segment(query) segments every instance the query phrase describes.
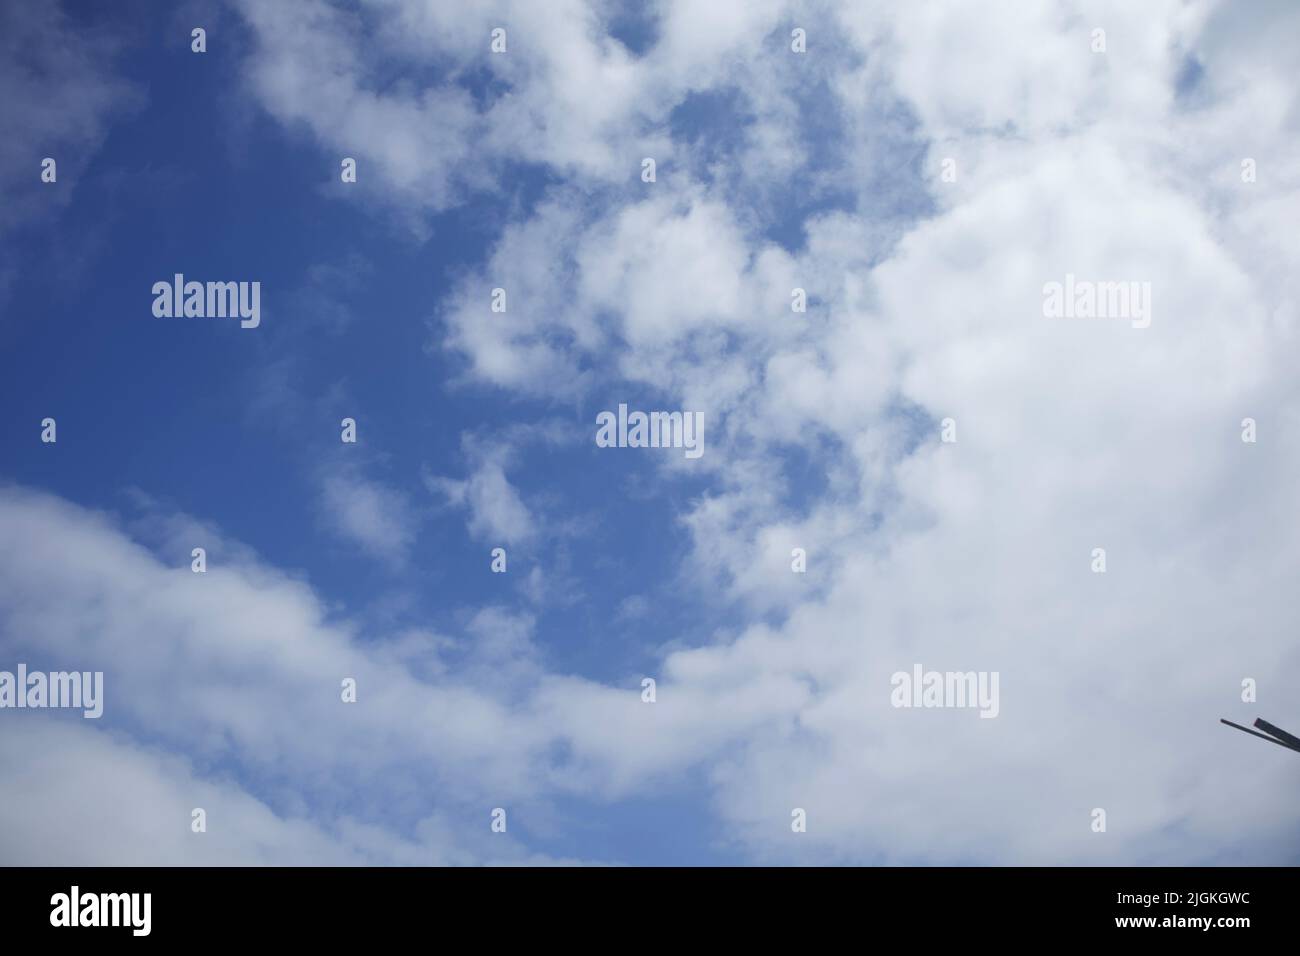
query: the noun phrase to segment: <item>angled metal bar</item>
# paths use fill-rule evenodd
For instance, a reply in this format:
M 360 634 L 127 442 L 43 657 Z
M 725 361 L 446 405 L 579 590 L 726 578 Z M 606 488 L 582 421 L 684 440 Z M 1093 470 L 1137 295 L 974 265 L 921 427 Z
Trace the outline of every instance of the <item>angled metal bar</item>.
M 1261 718 L 1257 718 L 1254 723 L 1255 727 L 1276 738 L 1282 741 L 1295 749 L 1300 749 L 1300 739 L 1293 735 L 1269 723 Z
M 1294 746 L 1283 741 L 1232 722 L 1221 718 L 1221 723 L 1225 724 L 1236 729 L 1276 744 L 1285 748 L 1300 752 L 1300 747 Z

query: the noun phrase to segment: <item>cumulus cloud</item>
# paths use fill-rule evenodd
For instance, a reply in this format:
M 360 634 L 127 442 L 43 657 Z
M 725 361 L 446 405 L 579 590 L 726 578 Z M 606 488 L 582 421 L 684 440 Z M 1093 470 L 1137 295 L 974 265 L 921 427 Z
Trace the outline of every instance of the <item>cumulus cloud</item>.
M 1267 838 L 1288 816 L 1282 803 L 1223 779 L 1225 762 L 1244 773 L 1243 757 L 1213 724 L 1220 711 L 1237 709 L 1240 680 L 1258 670 L 1285 687 L 1300 677 L 1286 637 L 1285 579 L 1299 559 L 1285 476 L 1295 467 L 1296 442 L 1277 431 L 1267 448 L 1240 442 L 1241 419 L 1265 414 L 1283 428 L 1295 423 L 1293 254 L 1281 216 L 1297 201 L 1295 177 L 1278 168 L 1265 184 L 1240 180 L 1240 152 L 1269 153 L 1295 138 L 1296 114 L 1278 38 L 1258 58 L 1205 26 L 1234 15 L 1211 5 L 1036 11 L 997 5 L 843 13 L 838 23 L 866 58 L 846 61 L 834 80 L 849 154 L 866 152 L 881 94 L 864 95 L 869 80 L 882 79 L 928 149 L 931 200 L 889 231 L 868 227 L 851 211 L 809 216 L 805 249 L 791 252 L 749 228 L 734 198 L 698 183 L 673 181 L 582 218 L 568 199 L 507 230 L 494 258 L 449 310 L 450 344 L 466 353 L 474 376 L 511 389 L 539 388 L 553 370 L 585 368 L 584 352 L 618 356 L 617 376 L 652 383 L 716 423 L 710 459 L 721 483 L 681 516 L 693 533 L 695 578 L 719 581 L 739 608 L 781 614 L 719 647 L 671 655 L 671 673 L 726 678 L 725 695 L 743 696 L 761 680 L 784 680 L 806 692 L 774 694 L 763 719 L 715 772 L 720 810 L 756 852 L 854 860 L 1121 860 L 1292 859 L 1296 847 Z M 918 661 L 941 668 L 1000 670 L 1008 708 L 996 722 L 930 719 L 886 705 L 889 675 Z M 1067 275 L 1152 283 L 1153 324 L 1138 331 L 1128 321 L 1047 320 L 1042 287 Z M 470 331 L 475 304 L 506 274 L 537 309 Z M 772 455 L 794 446 L 826 467 L 826 487 L 805 492 Z M 796 843 L 780 823 L 791 806 L 814 806 L 826 828 Z M 1092 806 L 1119 807 L 1125 830 L 1107 843 L 1086 827 Z M 1205 94 L 1193 109 L 1178 94 L 1188 58 L 1200 58 Z M 519 273 L 530 249 L 567 249 L 564 269 Z M 813 304 L 805 317 L 788 313 L 790 286 L 807 287 Z M 1246 833 L 1227 808 L 1238 800 L 1262 816 Z M 1088 555 L 1099 545 L 1110 549 L 1108 575 L 1093 575 Z M 807 577 L 790 574 L 791 548 L 809 551 Z M 956 419 L 958 443 L 938 443 L 938 420 Z M 1249 640 L 1229 638 L 1244 607 L 1253 623 Z M 939 180 L 939 160 L 957 157 L 957 182 Z M 1107 28 L 1108 53 L 1091 52 L 1093 27 Z M 1258 130 L 1242 130 L 1242 115 L 1263 116 Z M 1286 771 L 1269 757 L 1262 774 Z M 579 393 L 593 384 L 565 375 Z
M 1262 710 L 1285 709 L 1300 672 L 1290 635 L 1300 543 L 1289 478 L 1300 464 L 1294 367 L 1297 179 L 1276 161 L 1292 152 L 1298 114 L 1287 68 L 1297 22 L 1288 7 L 1262 7 L 1267 31 L 1212 3 L 1051 7 L 949 4 L 813 12 L 809 48 L 832 38 L 814 69 L 831 122 L 812 144 L 787 58 L 788 11 L 778 4 L 661 4 L 651 47 L 635 55 L 603 34 L 605 6 L 568 5 L 568 17 L 503 2 L 462 18 L 437 5 L 374 4 L 353 22 L 331 5 L 250 5 L 252 91 L 272 115 L 373 164 L 381 181 L 426 213 L 495 187 L 507 156 L 544 165 L 558 181 L 436 309 L 438 343 L 464 358 L 464 380 L 525 397 L 579 401 L 615 384 L 637 383 L 709 416 L 708 489 L 674 505 L 691 541 L 679 567 L 700 607 L 731 615 L 713 641 L 661 654 L 657 703 L 641 704 L 636 680 L 596 682 L 551 667 L 535 619 L 503 608 L 478 609 L 458 639 L 411 633 L 365 642 L 307 586 L 245 556 L 202 577 L 164 563 L 106 519 L 51 497 L 12 489 L 0 496 L 0 626 L 7 652 L 104 664 L 119 731 L 172 754 L 136 757 L 142 779 L 166 772 L 171 793 L 203 775 L 169 760 L 232 761 L 250 781 L 238 814 L 249 833 L 275 830 L 276 855 L 404 857 L 411 847 L 351 835 L 351 821 L 385 829 L 429 817 L 428 794 L 453 781 L 460 797 L 438 815 L 503 799 L 616 799 L 701 770 L 725 831 L 754 859 L 853 862 L 1139 863 L 1295 862 L 1291 755 L 1248 748 L 1214 721 L 1243 714 L 1240 680 L 1259 679 Z M 527 541 L 538 520 L 506 473 L 511 456 L 490 443 L 467 445 L 468 475 L 428 479 L 480 537 Z M 1000 716 L 892 708 L 889 677 L 913 667 L 1001 674 Z M 1044 317 L 1042 288 L 1066 276 L 1152 283 L 1152 324 Z M 752 117 L 732 154 L 710 158 L 671 131 L 671 116 L 695 91 L 744 89 Z M 775 235 L 764 213 L 807 174 L 845 182 L 852 201 L 800 215 L 801 243 Z M 382 549 L 406 524 L 374 488 L 344 523 L 356 540 Z M 509 27 L 512 54 L 489 61 L 486 101 L 461 81 L 500 21 Z M 426 78 L 379 89 L 376 52 L 351 36 L 355 28 Z M 632 177 L 648 149 L 679 171 L 643 188 Z M 17 766 L 38 767 L 36 744 L 5 742 Z M 355 675 L 365 706 L 338 703 L 338 680 Z M 1255 183 L 1239 179 L 1240 160 L 1267 158 Z M 488 313 L 492 287 L 509 292 L 509 312 Z M 808 810 L 808 833 L 790 833 L 790 808 Z M 1240 441 L 1242 418 L 1259 419 L 1261 441 Z M 1201 70 L 1195 97 L 1183 89 L 1189 57 Z M 1090 832 L 1091 808 L 1108 810 L 1108 833 Z M 808 312 L 790 312 L 792 288 L 808 290 Z M 940 443 L 938 421 L 951 417 L 959 440 Z M 306 808 L 292 801 L 305 780 L 318 792 Z M 789 569 L 794 547 L 808 551 L 806 574 Z M 1105 55 L 1088 46 L 1097 25 L 1108 30 Z M 1107 574 L 1090 570 L 1095 547 L 1108 550 Z M 942 158 L 956 158 L 957 181 L 938 178 Z
M 392 635 L 360 632 L 355 622 L 334 619 L 310 586 L 238 550 L 200 575 L 131 539 L 117 519 L 12 485 L 0 492 L 0 526 L 9 545 L 0 550 L 0 645 L 7 660 L 42 669 L 103 670 L 105 711 L 93 728 L 63 711 L 10 712 L 3 747 L 11 772 L 6 821 L 7 859 L 38 861 L 47 845 L 62 861 L 84 863 L 109 859 L 130 846 L 130 862 L 553 862 L 514 841 L 485 849 L 474 837 L 491 806 L 511 806 L 522 820 L 548 814 L 548 802 L 571 795 L 608 801 L 688 766 L 769 716 L 769 704 L 803 693 L 784 678 L 748 684 L 731 697 L 725 717 L 709 717 L 726 682 L 708 676 L 666 709 L 644 705 L 634 680 L 613 687 L 554 672 L 534 641 L 534 619 L 499 608 L 479 609 L 457 639 L 402 629 Z M 208 845 L 189 838 L 190 809 L 208 809 L 215 839 Z M 73 783 L 110 765 L 101 793 Z M 56 774 L 45 774 L 52 746 L 71 756 Z M 105 839 L 97 826 L 121 811 L 124 828 Z M 122 810 L 132 793 L 151 802 L 151 814 Z M 343 679 L 356 680 L 356 704 L 341 701 Z M 399 838 L 414 827 L 420 840 Z
M 4 856 L 12 862 L 279 863 L 546 861 L 512 840 L 486 847 L 475 842 L 491 807 L 505 803 L 527 809 L 547 788 L 550 732 L 527 718 L 528 703 L 511 700 L 520 679 L 532 676 L 531 621 L 497 609 L 477 612 L 460 641 L 406 632 L 364 639 L 353 623 L 331 619 L 310 587 L 242 553 L 195 575 L 186 562 L 168 563 L 129 537 L 115 519 L 12 486 L 0 493 L 0 520 L 8 546 L 0 550 L 0 643 L 11 670 L 19 660 L 36 668 L 104 671 L 105 713 L 93 728 L 61 711 L 8 712 L 1 744 L 6 758 Z M 208 810 L 210 840 L 189 833 L 190 809 Z M 356 680 L 357 703 L 342 702 L 343 679 Z M 16 546 L 28 534 L 31 547 Z

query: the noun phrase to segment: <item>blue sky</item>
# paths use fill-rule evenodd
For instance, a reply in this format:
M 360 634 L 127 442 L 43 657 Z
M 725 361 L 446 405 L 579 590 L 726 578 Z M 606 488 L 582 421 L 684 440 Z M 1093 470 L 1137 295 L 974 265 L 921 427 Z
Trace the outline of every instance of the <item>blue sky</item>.
M 414 602 L 412 617 L 441 626 L 455 620 L 456 606 L 509 600 L 510 588 L 484 573 L 490 549 L 469 540 L 462 517 L 425 505 L 428 522 L 400 572 L 329 538 L 303 485 L 320 458 L 360 458 L 411 495 L 422 495 L 421 469 L 454 476 L 464 470 L 460 435 L 549 418 L 584 428 L 595 412 L 563 403 L 521 401 L 489 389 L 451 386 L 462 364 L 437 350 L 436 310 L 454 275 L 482 260 L 493 237 L 493 224 L 537 198 L 545 173 L 522 166 L 512 174 L 508 196 L 479 196 L 429 221 L 430 238 L 416 241 L 354 204 L 331 200 L 338 162 L 260 116 L 249 115 L 234 134 L 219 114 L 234 66 L 154 44 L 136 52 L 123 76 L 149 90 L 149 105 L 111 130 L 55 232 L 40 229 L 12 289 L 8 311 L 42 318 L 23 325 L 4 387 L 5 403 L 38 418 L 53 414 L 73 440 L 57 445 L 58 466 L 19 436 L 21 416 L 5 419 L 14 447 L 27 450 L 11 462 L 11 477 L 97 508 L 120 508 L 129 487 L 164 497 L 171 508 L 199 516 L 219 512 L 221 528 L 277 565 L 300 568 L 356 613 L 386 592 L 399 589 Z M 588 585 L 576 606 L 554 608 L 554 650 L 567 668 L 601 677 L 628 665 L 635 634 L 610 644 L 582 637 L 614 613 L 623 596 L 663 578 L 676 542 L 670 502 L 692 488 L 650 489 L 630 512 L 621 487 L 639 466 L 592 447 L 556 454 L 531 450 L 518 466 L 526 482 L 555 496 L 558 512 L 587 520 L 604 548 L 566 547 L 561 554 L 515 554 L 517 571 L 558 558 Z M 228 323 L 161 319 L 146 323 L 111 321 L 139 311 L 140 290 L 179 270 L 193 278 L 254 275 L 266 289 L 264 335 Z M 338 422 L 349 414 L 360 421 L 361 448 L 341 447 Z M 625 534 L 638 544 L 611 561 L 613 541 Z M 263 390 L 281 385 L 293 395 L 259 402 Z M 78 263 L 76 275 L 59 281 L 64 257 Z
M 687 479 L 662 488 L 643 478 L 640 464 L 590 447 L 525 450 L 517 464 L 521 486 L 547 496 L 556 520 L 580 522 L 581 537 L 548 539 L 509 553 L 511 580 L 488 574 L 490 547 L 471 538 L 462 515 L 427 501 L 418 505 L 420 532 L 398 568 L 333 537 L 318 505 L 311 472 L 322 462 L 358 458 L 413 498 L 425 498 L 421 471 L 458 476 L 464 469 L 460 435 L 550 419 L 585 429 L 593 405 L 522 400 L 471 385 L 450 388 L 463 363 L 437 350 L 436 308 L 455 275 L 482 260 L 501 220 L 524 213 L 549 182 L 546 169 L 519 164 L 499 195 L 474 195 L 459 207 L 427 218 L 428 239 L 416 239 L 359 205 L 337 199 L 337 158 L 227 98 L 239 64 L 220 54 L 202 58 L 146 29 L 119 73 L 148 100 L 112 127 L 54 226 L 46 217 L 30 226 L 30 243 L 10 238 L 16 272 L 5 313 L 41 317 L 9 327 L 3 397 L 8 480 L 50 491 L 87 507 L 133 515 L 143 492 L 160 507 L 217 521 L 223 532 L 328 593 L 335 613 L 389 630 L 397 624 L 455 630 L 481 604 L 533 610 L 510 583 L 535 566 L 555 570 L 558 592 L 537 602 L 545 656 L 553 668 L 597 680 L 622 681 L 646 666 L 667 630 L 678 640 L 702 639 L 724 611 L 703 622 L 656 594 L 672 585 L 673 555 L 684 547 L 673 509 L 703 486 Z M 658 797 L 600 811 L 600 822 L 536 842 L 557 855 L 680 863 L 734 859 L 691 811 L 703 797 L 696 783 L 683 778 Z M 251 276 L 263 282 L 265 323 L 257 333 L 214 320 L 119 321 L 141 313 L 142 291 L 177 271 L 190 277 Z M 26 419 L 57 419 L 61 441 L 49 449 L 30 441 Z M 356 449 L 338 443 L 340 418 L 356 416 L 363 438 Z M 66 29 L 89 32 L 102 12 L 73 7 Z M 618 616 L 630 594 L 654 602 L 654 615 Z M 466 82 L 476 97 L 488 94 L 485 76 Z M 234 22 L 221 43 L 241 41 Z
M 460 11 L 394 1 L 245 3 L 7 11 L 0 166 L 8 216 L 0 225 L 0 578 L 0 665 L 105 671 L 106 714 L 0 713 L 0 755 L 19 771 L 1 785 L 0 855 L 21 862 L 718 863 L 1295 862 L 1294 762 L 1212 732 L 1216 717 L 1289 719 L 1286 689 L 1300 676 L 1286 582 L 1300 559 L 1288 506 L 1295 464 L 1294 255 L 1282 232 L 1299 194 L 1285 8 L 1259 5 L 1266 27 L 1239 23 L 1215 3 L 1022 12 L 1013 4 L 925 13 L 816 4 L 565 2 L 550 15 L 507 1 Z M 1067 273 L 1152 282 L 1159 315 L 1149 328 L 1044 319 L 1040 288 Z M 1002 673 L 999 719 L 890 707 L 890 674 L 924 667 Z M 703 412 L 706 453 L 595 446 L 596 413 L 619 407 Z M 153 282 L 260 281 L 262 324 L 151 315 Z M 1258 446 L 1238 438 L 1245 415 L 1264 421 Z M 1249 607 L 1253 640 L 1223 644 Z M 1088 569 L 1099 543 L 1112 558 L 1104 579 Z M 192 575 L 189 549 L 203 546 L 211 570 Z M 490 29 L 505 25 L 508 52 L 489 52 Z M 189 831 L 196 806 L 209 808 L 210 832 Z M 358 443 L 339 442 L 341 418 L 357 419 Z M 339 680 L 353 675 L 359 702 L 339 701 Z M 496 806 L 508 808 L 508 834 L 487 828 Z M 342 157 L 357 158 L 358 183 L 340 182 Z M 39 180 L 44 156 L 58 158 L 58 183 Z M 1243 191 L 1241 156 L 1265 171 Z M 190 52 L 194 26 L 207 27 L 207 53 Z M 44 417 L 57 419 L 58 443 L 39 441 Z M 1095 807 L 1108 808 L 1109 832 L 1089 829 Z M 508 573 L 489 570 L 496 546 L 508 549 Z M 508 290 L 507 314 L 488 308 L 496 286 Z M 643 677 L 659 681 L 655 704 L 641 702 Z M 792 288 L 807 290 L 808 312 L 791 312 Z M 789 48 L 794 27 L 808 31 L 808 53 Z M 1242 701 L 1247 676 L 1269 693 Z

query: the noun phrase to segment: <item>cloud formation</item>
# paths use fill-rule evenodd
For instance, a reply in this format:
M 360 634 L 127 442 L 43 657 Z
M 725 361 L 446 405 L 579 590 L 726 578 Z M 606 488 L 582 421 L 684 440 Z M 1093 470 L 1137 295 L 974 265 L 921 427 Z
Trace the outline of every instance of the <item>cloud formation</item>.
M 1243 714 L 1241 680 L 1258 679 L 1262 711 L 1285 712 L 1300 681 L 1291 590 L 1300 559 L 1292 476 L 1300 465 L 1294 228 L 1300 179 L 1289 167 L 1300 117 L 1289 68 L 1300 23 L 1288 5 L 1263 5 L 1246 15 L 1216 3 L 1070 5 L 1030 10 L 1013 3 L 801 8 L 775 3 L 659 3 L 644 50 L 610 37 L 611 4 L 489 3 L 468 14 L 442 5 L 375 2 L 354 13 L 306 2 L 237 5 L 252 31 L 247 91 L 267 114 L 331 154 L 360 157 L 359 201 L 425 235 L 438 213 L 509 187 L 511 163 L 542 167 L 549 185 L 501 227 L 487 258 L 430 308 L 433 345 L 461 361 L 459 383 L 547 409 L 637 388 L 707 415 L 710 449 L 692 475 L 705 489 L 671 502 L 690 544 L 673 570 L 689 603 L 729 621 L 706 641 L 684 647 L 669 633 L 655 662 L 656 704 L 641 703 L 638 674 L 595 680 L 556 666 L 533 615 L 497 605 L 469 610 L 462 634 L 368 633 L 305 582 L 245 553 L 199 577 L 141 544 L 117 522 L 45 493 L 10 487 L 0 497 L 0 647 L 45 665 L 103 666 L 111 695 L 102 732 L 40 714 L 0 743 L 19 780 L 48 779 L 51 746 L 117 770 L 111 794 L 146 792 L 175 812 L 207 799 L 237 821 L 231 845 L 192 856 L 170 836 L 155 842 L 154 860 L 249 859 L 404 862 L 428 853 L 455 863 L 498 859 L 457 824 L 507 802 L 547 809 L 575 800 L 608 804 L 698 775 L 707 782 L 709 815 L 750 860 L 860 863 L 1283 863 L 1297 860 L 1291 755 L 1253 751 L 1214 722 Z M 467 441 L 465 477 L 428 476 L 429 488 L 466 513 L 474 537 L 516 545 L 555 525 L 511 467 L 513 441 Z M 376 554 L 398 558 L 412 544 L 408 506 L 359 476 L 331 475 L 323 487 L 345 535 Z M 913 667 L 1001 673 L 1000 716 L 892 708 L 890 675 Z M 1044 317 L 1042 287 L 1070 275 L 1152 284 L 1152 324 Z M 84 811 L 49 798 L 43 786 L 13 787 L 2 804 L 41 834 Z M 6 856 L 31 862 L 41 846 L 8 818 Z M 646 465 L 670 488 L 686 466 L 676 457 Z M 507 27 L 509 54 L 486 53 L 491 28 Z M 90 863 L 122 851 L 107 844 L 65 858 Z M 808 28 L 809 53 L 789 51 L 793 26 Z M 342 678 L 358 680 L 358 705 L 339 703 Z M 790 832 L 791 808 L 808 810 L 808 833 Z M 639 180 L 642 157 L 658 158 L 656 182 Z M 1244 418 L 1259 422 L 1259 442 L 1240 441 Z M 1088 827 L 1095 807 L 1108 810 L 1108 833 Z M 489 310 L 496 287 L 508 290 L 508 312 Z M 791 572 L 792 549 L 807 551 L 807 573 Z M 951 418 L 958 440 L 940 442 L 940 420 Z M 807 312 L 791 311 L 793 289 L 806 290 Z M 628 615 L 655 615 L 629 595 Z M 511 842 L 506 858 L 539 859 Z

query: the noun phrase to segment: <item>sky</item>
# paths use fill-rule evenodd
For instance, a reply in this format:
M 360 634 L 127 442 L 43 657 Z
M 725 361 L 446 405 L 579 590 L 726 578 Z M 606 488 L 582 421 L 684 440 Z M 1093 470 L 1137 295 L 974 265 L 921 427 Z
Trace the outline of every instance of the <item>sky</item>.
M 1300 760 L 1218 724 L 1261 717 L 1300 733 L 1298 324 L 1300 10 L 1285 2 L 845 4 L 726 0 L 704 2 L 315 0 L 64 3 L 0 7 L 0 670 L 103 672 L 103 717 L 68 709 L 0 709 L 0 863 L 24 864 L 736 865 L 1300 863 Z M 701 414 L 704 452 L 598 445 L 597 415 L 620 407 Z M 260 320 L 155 315 L 153 284 L 185 279 L 260 283 Z M 996 717 L 965 706 L 896 707 L 893 677 L 922 670 L 998 675 Z M 1044 287 L 1068 278 L 1148 287 L 1146 316 L 1048 316 Z

